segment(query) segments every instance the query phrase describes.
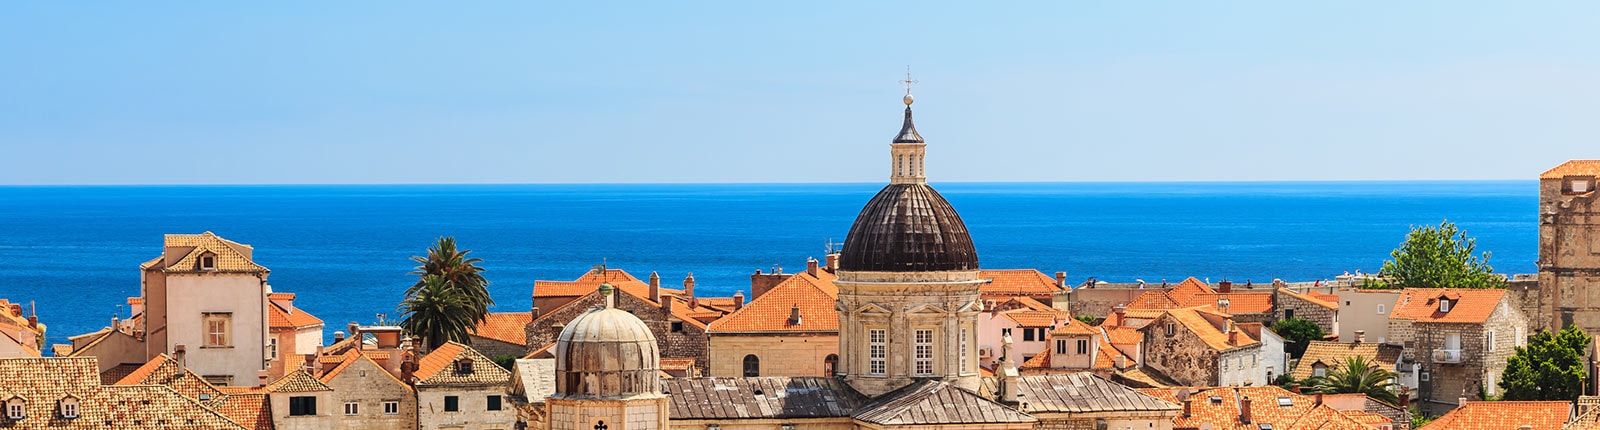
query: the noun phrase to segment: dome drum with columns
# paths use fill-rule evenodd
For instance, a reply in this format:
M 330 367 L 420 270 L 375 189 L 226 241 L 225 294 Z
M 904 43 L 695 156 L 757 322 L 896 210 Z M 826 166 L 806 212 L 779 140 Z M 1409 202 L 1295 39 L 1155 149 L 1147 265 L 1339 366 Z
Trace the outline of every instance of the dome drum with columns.
M 562 330 L 556 341 L 556 393 L 545 400 L 550 430 L 584 430 L 601 427 L 615 430 L 668 428 L 668 397 L 661 392 L 659 361 L 660 352 L 655 336 L 644 322 L 631 313 L 614 307 L 615 289 L 608 282 L 599 286 L 599 293 L 605 297 L 606 305 L 591 310 L 575 319 Z

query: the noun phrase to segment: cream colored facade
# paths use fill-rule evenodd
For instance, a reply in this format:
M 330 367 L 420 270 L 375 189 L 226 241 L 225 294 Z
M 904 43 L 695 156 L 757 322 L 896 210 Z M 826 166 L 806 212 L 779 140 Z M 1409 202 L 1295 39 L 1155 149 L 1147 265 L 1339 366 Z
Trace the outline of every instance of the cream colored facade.
M 1362 331 L 1367 340 L 1382 343 L 1389 343 L 1389 318 L 1400 295 L 1400 290 L 1365 290 L 1352 288 L 1338 291 L 1339 308 L 1338 312 L 1339 328 L 1337 333 L 1341 342 L 1349 342 L 1357 339 L 1356 332 Z
M 983 283 L 977 270 L 940 272 L 857 272 L 841 270 L 835 284 L 839 289 L 838 308 L 840 315 L 840 372 L 855 389 L 870 396 L 883 394 L 911 383 L 914 378 L 939 378 L 971 391 L 979 389 L 977 319 L 982 306 L 979 297 L 979 288 Z M 920 340 L 931 340 L 932 357 L 916 357 L 915 352 L 921 344 Z M 921 331 L 931 331 L 931 339 L 918 339 Z M 881 358 L 873 356 L 874 346 L 884 350 Z
M 187 353 L 188 367 L 215 383 L 231 385 L 254 385 L 258 382 L 257 373 L 265 367 L 264 348 L 267 340 L 266 297 L 269 289 L 264 278 L 248 274 L 221 273 L 167 274 L 167 323 L 164 349 L 170 352 L 182 345 Z M 222 345 L 207 345 L 206 320 L 207 316 L 227 319 L 229 325 L 226 342 Z
M 337 405 L 333 404 L 334 395 L 333 391 L 312 391 L 314 392 L 271 393 L 269 397 L 275 430 L 317 430 L 337 428 Z M 315 414 L 305 415 L 291 415 L 291 399 L 298 397 L 314 397 L 316 406 Z
M 839 336 L 835 334 L 817 334 L 807 335 L 787 333 L 772 334 L 715 334 L 710 337 L 710 377 L 743 377 L 744 356 L 755 355 L 759 361 L 759 376 L 828 376 L 826 361 L 830 355 L 838 359 Z
M 440 429 L 485 430 L 509 430 L 514 426 L 516 419 L 516 412 L 504 385 L 458 386 L 417 387 L 418 428 L 425 430 Z M 458 407 L 456 411 L 445 411 L 446 397 L 455 397 Z M 489 410 L 489 396 L 499 396 L 501 401 L 499 410 Z M 484 364 L 493 366 L 492 362 Z

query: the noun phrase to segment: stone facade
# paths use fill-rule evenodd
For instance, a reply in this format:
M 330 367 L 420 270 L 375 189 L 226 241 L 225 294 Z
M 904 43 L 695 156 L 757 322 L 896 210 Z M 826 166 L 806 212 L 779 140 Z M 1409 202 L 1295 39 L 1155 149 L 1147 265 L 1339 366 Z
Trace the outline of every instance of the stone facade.
M 1314 301 L 1306 296 L 1291 292 L 1286 289 L 1281 288 L 1274 291 L 1274 314 L 1275 320 L 1280 321 L 1292 317 L 1305 319 L 1318 325 L 1325 333 L 1339 333 L 1339 322 L 1337 305 L 1330 307 L 1326 302 Z M 1268 326 L 1274 322 L 1265 322 Z
M 832 376 L 826 359 L 831 356 L 837 363 L 840 337 L 836 333 L 822 334 L 803 334 L 786 333 L 782 334 L 717 334 L 710 337 L 711 360 L 709 377 L 743 377 L 744 356 L 756 355 L 759 365 L 759 376 Z
M 709 338 L 704 329 L 692 323 L 674 324 L 675 319 L 662 307 L 650 301 L 618 291 L 615 298 L 615 307 L 630 312 L 645 322 L 655 336 L 663 358 L 696 358 L 696 366 L 707 372 Z M 524 354 L 553 343 L 565 325 L 592 308 L 605 306 L 605 299 L 597 293 L 590 293 L 566 305 L 542 315 L 527 326 L 528 349 Z
M 331 428 L 361 430 L 412 429 L 417 427 L 417 409 L 416 396 L 408 386 L 392 376 L 383 368 L 371 360 L 362 358 L 354 361 L 324 382 L 335 391 L 328 400 L 328 412 L 336 417 L 336 425 Z M 354 403 L 353 411 L 345 404 Z
M 1589 160 L 1573 160 L 1541 174 L 1539 201 L 1539 258 L 1540 312 L 1535 315 L 1535 327 L 1552 330 L 1557 330 L 1576 324 L 1592 336 L 1600 334 L 1600 215 L 1600 206 L 1596 206 L 1596 173 L 1600 173 L 1600 166 Z
M 1159 285 L 1113 284 L 1100 283 L 1093 287 L 1081 287 L 1073 288 L 1066 296 L 1066 307 L 1073 316 L 1089 315 L 1102 318 L 1112 313 L 1116 306 L 1129 304 L 1138 296 L 1146 291 L 1163 290 Z M 1056 303 L 1056 307 L 1061 307 L 1061 303 Z
M 1523 345 L 1528 334 L 1528 322 L 1519 309 L 1512 305 L 1511 295 L 1507 293 L 1495 306 L 1485 323 L 1435 322 L 1393 319 L 1390 325 L 1390 343 L 1404 345 L 1404 356 L 1419 363 L 1420 378 L 1417 407 L 1430 414 L 1441 414 L 1458 406 L 1458 399 L 1483 400 L 1480 392 L 1493 396 L 1500 392 L 1497 384 L 1501 379 L 1508 358 L 1513 355 L 1516 346 Z M 1459 351 L 1452 360 L 1452 353 L 1440 353 L 1448 346 L 1459 346 Z
M 527 346 L 497 340 L 475 335 L 470 335 L 470 343 L 472 347 L 490 358 L 497 358 L 505 356 L 520 357 L 531 351 Z
M 425 430 L 440 429 L 491 430 L 510 429 L 515 424 L 517 413 L 504 385 L 475 385 L 417 386 L 418 428 Z M 500 397 L 499 410 L 490 410 L 491 397 Z M 458 408 L 454 411 L 447 411 L 445 407 L 451 396 Z
M 979 287 L 982 283 L 977 271 L 927 272 L 854 272 L 841 270 L 835 284 L 839 290 L 840 358 L 838 370 L 855 389 L 870 396 L 883 394 L 911 383 L 914 377 L 930 377 L 944 379 L 969 390 L 976 390 L 979 383 L 976 318 L 982 306 L 979 296 Z M 931 330 L 931 362 L 922 368 L 928 372 L 918 372 L 917 332 Z

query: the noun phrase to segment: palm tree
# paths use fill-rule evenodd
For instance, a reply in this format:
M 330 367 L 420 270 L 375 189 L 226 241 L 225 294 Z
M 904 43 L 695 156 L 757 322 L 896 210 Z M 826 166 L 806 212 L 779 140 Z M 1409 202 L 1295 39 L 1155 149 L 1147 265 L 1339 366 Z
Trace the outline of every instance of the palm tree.
M 476 324 L 471 318 L 469 301 L 460 290 L 452 288 L 444 276 L 430 274 L 423 276 L 417 287 L 411 289 L 407 298 L 402 301 L 399 308 L 404 318 L 401 325 L 405 331 L 415 336 L 423 337 L 429 350 L 435 349 L 447 341 L 468 342 L 468 333 Z
M 424 281 L 428 275 L 436 275 L 442 278 L 447 288 L 459 291 L 459 296 L 465 303 L 471 322 L 476 323 L 484 321 L 488 312 L 488 307 L 494 304 L 487 290 L 488 281 L 482 276 L 483 268 L 475 266 L 483 260 L 468 257 L 470 250 L 458 251 L 453 237 L 441 237 L 433 247 L 429 248 L 427 256 L 413 256 L 412 260 L 419 264 L 411 274 L 419 275 L 419 281 L 407 290 L 406 295 L 413 298 L 425 285 Z
M 1314 391 L 1324 393 L 1360 393 L 1377 400 L 1393 404 L 1398 402 L 1397 395 L 1389 389 L 1395 384 L 1396 375 L 1361 356 L 1350 356 L 1334 369 L 1330 370 L 1325 376 L 1313 378 L 1309 381 Z

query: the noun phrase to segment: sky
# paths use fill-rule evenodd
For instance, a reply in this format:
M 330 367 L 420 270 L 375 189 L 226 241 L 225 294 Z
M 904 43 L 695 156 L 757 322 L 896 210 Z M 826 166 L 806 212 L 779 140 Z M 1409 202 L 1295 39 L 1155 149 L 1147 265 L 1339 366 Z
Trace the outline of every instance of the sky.
M 1265 181 L 1531 179 L 1566 159 L 1600 157 L 1600 2 L 1359 1 L 1343 2 L 828 2 L 394 2 L 167 3 L 163 2 L 5 2 L 0 9 L 0 185 L 227 184 L 877 182 L 888 180 L 888 144 L 901 123 L 901 80 L 911 67 L 917 127 L 927 143 L 930 181 Z

